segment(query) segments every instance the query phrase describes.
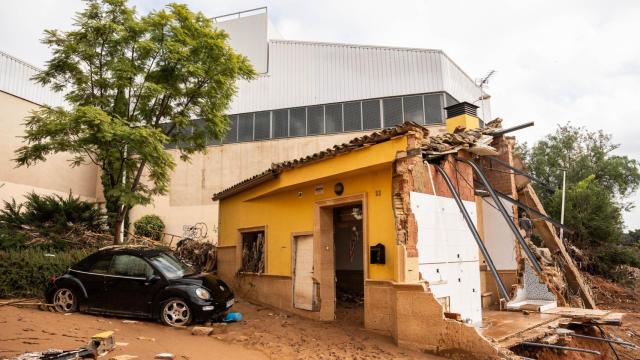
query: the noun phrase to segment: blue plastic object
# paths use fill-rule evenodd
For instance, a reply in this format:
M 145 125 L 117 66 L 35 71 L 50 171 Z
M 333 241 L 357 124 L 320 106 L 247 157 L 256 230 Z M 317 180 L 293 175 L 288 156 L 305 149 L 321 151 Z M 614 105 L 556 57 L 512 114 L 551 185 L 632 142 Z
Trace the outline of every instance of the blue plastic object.
M 230 312 L 226 314 L 223 321 L 226 322 L 235 322 L 242 321 L 243 319 L 243 317 L 241 313 L 237 312 Z

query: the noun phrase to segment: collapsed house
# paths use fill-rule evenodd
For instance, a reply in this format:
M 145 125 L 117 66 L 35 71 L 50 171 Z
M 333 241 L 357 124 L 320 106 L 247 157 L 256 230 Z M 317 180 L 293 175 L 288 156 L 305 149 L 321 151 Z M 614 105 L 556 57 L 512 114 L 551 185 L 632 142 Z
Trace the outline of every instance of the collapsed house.
M 328 321 L 344 315 L 345 302 L 360 304 L 364 327 L 390 335 L 398 344 L 444 355 L 475 358 L 506 358 L 514 355 L 510 350 L 547 343 L 563 327 L 565 335 L 582 331 L 577 328 L 594 324 L 619 324 L 622 315 L 596 309 L 592 294 L 555 230 L 559 225 L 545 213 L 514 150 L 515 140 L 507 136 L 511 129 L 502 129 L 498 119 L 481 128 L 473 104 L 461 103 L 448 108 L 447 133 L 431 136 L 427 128 L 411 122 L 378 131 L 307 157 L 275 164 L 269 169 L 213 195 L 213 200 L 220 200 L 218 262 L 218 272 L 242 297 L 313 319 Z

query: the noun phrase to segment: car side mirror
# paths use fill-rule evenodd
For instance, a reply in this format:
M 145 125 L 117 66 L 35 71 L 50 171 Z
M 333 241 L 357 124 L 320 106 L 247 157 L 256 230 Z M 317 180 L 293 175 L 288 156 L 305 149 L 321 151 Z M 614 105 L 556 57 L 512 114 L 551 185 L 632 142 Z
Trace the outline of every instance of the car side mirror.
M 160 276 L 157 274 L 152 274 L 147 277 L 147 281 L 148 283 L 152 283 L 157 281 L 160 280 Z

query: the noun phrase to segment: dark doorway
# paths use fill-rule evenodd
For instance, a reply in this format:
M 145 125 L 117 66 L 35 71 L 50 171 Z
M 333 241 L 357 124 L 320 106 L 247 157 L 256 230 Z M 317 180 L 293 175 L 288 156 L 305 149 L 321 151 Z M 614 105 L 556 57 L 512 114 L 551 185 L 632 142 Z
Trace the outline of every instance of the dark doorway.
M 336 303 L 337 317 L 342 316 L 350 318 L 356 317 L 358 322 L 363 321 L 364 287 L 363 248 L 363 213 L 361 204 L 356 204 L 333 208 L 334 249 L 336 292 Z M 343 309 L 356 309 L 355 314 L 353 310 L 342 313 Z

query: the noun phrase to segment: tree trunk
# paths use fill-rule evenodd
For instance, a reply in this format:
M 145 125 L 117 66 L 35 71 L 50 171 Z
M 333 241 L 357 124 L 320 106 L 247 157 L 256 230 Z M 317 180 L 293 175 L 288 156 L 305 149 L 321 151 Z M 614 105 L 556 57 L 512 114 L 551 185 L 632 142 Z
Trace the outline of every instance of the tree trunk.
M 114 227 L 114 245 L 118 245 L 123 243 L 124 239 L 124 233 L 123 229 L 127 212 L 127 207 L 124 205 L 120 205 L 118 210 L 116 216 Z

